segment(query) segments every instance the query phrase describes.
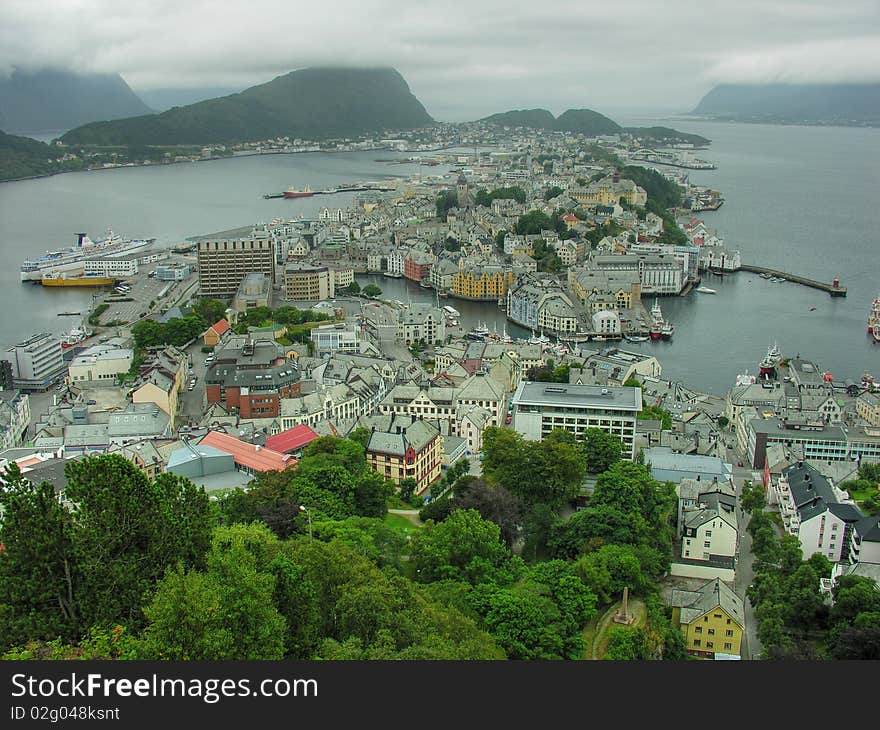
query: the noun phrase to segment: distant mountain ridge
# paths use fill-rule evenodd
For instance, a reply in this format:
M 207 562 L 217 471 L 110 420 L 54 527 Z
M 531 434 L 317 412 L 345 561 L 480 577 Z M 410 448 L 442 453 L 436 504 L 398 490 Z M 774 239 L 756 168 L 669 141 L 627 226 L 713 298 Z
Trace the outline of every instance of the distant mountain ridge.
M 83 74 L 60 70 L 46 69 L 38 71 L 25 71 L 16 68 L 9 77 L 0 77 L 0 129 L 25 132 L 67 130 L 92 121 L 115 119 L 150 113 L 151 109 L 138 97 L 118 74 Z
M 747 121 L 867 124 L 875 125 L 880 124 L 880 84 L 796 84 L 774 83 L 757 85 L 735 84 L 723 84 L 715 87 L 703 97 L 692 113 L 724 119 Z
M 108 122 L 91 123 L 70 131 L 62 137 L 64 143 L 110 145 L 163 145 L 225 143 L 266 139 L 281 136 L 323 138 L 378 132 L 384 129 L 407 129 L 430 125 L 434 122 L 397 70 L 390 68 L 355 69 L 351 68 L 309 68 L 292 72 L 235 94 L 170 109 L 162 113 Z
M 707 145 L 711 140 L 699 135 L 685 133 L 666 127 L 623 127 L 610 118 L 590 109 L 568 109 L 557 118 L 548 109 L 514 110 L 494 114 L 477 121 L 501 126 L 529 128 L 568 132 L 588 136 L 598 136 L 625 133 L 656 144 L 683 143 L 698 145 Z

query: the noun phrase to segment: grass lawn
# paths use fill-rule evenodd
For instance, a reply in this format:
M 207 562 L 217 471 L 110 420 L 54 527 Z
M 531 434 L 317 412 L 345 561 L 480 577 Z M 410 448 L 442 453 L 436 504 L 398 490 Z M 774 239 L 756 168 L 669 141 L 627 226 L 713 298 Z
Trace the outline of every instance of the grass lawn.
M 617 602 L 598 619 L 590 623 L 596 622 L 595 627 L 592 632 L 592 644 L 585 647 L 585 658 L 601 660 L 605 655 L 610 633 L 615 627 L 623 625 L 613 623 L 613 617 L 620 607 L 622 602 Z M 635 621 L 630 625 L 634 627 L 644 626 L 646 621 L 646 608 L 644 602 L 637 598 L 630 598 L 628 605 L 629 613 L 635 616 Z
M 412 520 L 409 515 L 387 514 L 385 520 L 385 524 L 394 529 L 408 536 L 412 535 L 420 530 L 423 525 L 416 515 L 412 515 Z

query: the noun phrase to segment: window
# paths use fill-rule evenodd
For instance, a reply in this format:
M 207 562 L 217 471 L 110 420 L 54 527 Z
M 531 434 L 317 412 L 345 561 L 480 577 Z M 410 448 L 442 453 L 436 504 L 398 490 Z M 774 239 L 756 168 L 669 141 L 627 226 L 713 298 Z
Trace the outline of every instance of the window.
M 730 643 L 725 643 L 724 645 L 724 649 L 727 650 L 731 650 L 732 648 L 732 644 Z
M 701 640 L 699 639 L 694 639 L 693 642 L 693 646 L 698 647 L 701 645 Z
M 712 532 L 710 531 L 706 531 L 705 535 L 706 537 L 710 537 L 712 536 Z
M 714 618 L 722 618 L 722 616 L 719 612 L 719 614 L 714 614 Z
M 696 626 L 695 629 L 695 633 L 702 633 L 702 626 Z
M 714 628 L 709 628 L 708 630 L 708 634 L 710 635 L 714 635 L 715 633 L 715 632 Z
M 714 642 L 708 641 L 707 640 L 706 647 L 708 649 L 713 648 L 714 646 Z
M 727 629 L 725 635 L 728 637 L 732 637 L 733 635 L 733 630 Z
M 711 546 L 711 541 L 705 541 L 704 544 L 704 548 L 710 548 Z
M 729 625 L 733 622 L 732 621 L 729 617 L 726 621 L 726 624 Z

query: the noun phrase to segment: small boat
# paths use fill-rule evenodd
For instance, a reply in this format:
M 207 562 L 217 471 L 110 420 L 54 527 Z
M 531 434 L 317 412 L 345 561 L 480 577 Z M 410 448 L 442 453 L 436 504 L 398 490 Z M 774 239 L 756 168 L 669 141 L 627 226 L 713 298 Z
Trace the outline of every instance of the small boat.
M 624 338 L 629 342 L 636 343 L 645 342 L 651 339 L 647 336 L 637 335 L 629 335 Z
M 76 311 L 77 312 L 71 311 L 64 311 L 66 312 L 61 312 L 57 313 L 57 316 L 80 316 L 82 312 Z
M 694 290 L 699 293 L 712 294 L 716 294 L 717 292 L 716 290 L 703 286 L 698 287 Z
M 446 315 L 457 318 L 461 316 L 459 311 L 449 305 L 444 305 L 442 308 Z
M 809 309 L 809 311 L 816 311 L 816 307 L 814 306 Z

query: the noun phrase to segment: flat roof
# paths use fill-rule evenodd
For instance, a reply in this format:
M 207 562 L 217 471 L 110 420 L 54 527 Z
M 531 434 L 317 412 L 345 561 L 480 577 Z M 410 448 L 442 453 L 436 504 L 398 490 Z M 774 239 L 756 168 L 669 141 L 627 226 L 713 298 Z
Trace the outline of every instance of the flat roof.
M 547 383 L 543 382 L 522 382 L 518 387 L 513 397 L 513 405 L 547 405 L 569 407 L 608 408 L 638 412 L 642 411 L 642 392 L 640 388 L 628 386 L 607 386 Z
M 765 433 L 771 436 L 805 440 L 817 440 L 847 442 L 847 435 L 840 426 L 830 425 L 825 425 L 822 429 L 808 428 L 803 423 L 801 428 L 786 428 L 779 418 L 764 419 L 760 418 L 753 418 L 749 423 L 750 427 L 757 433 Z

